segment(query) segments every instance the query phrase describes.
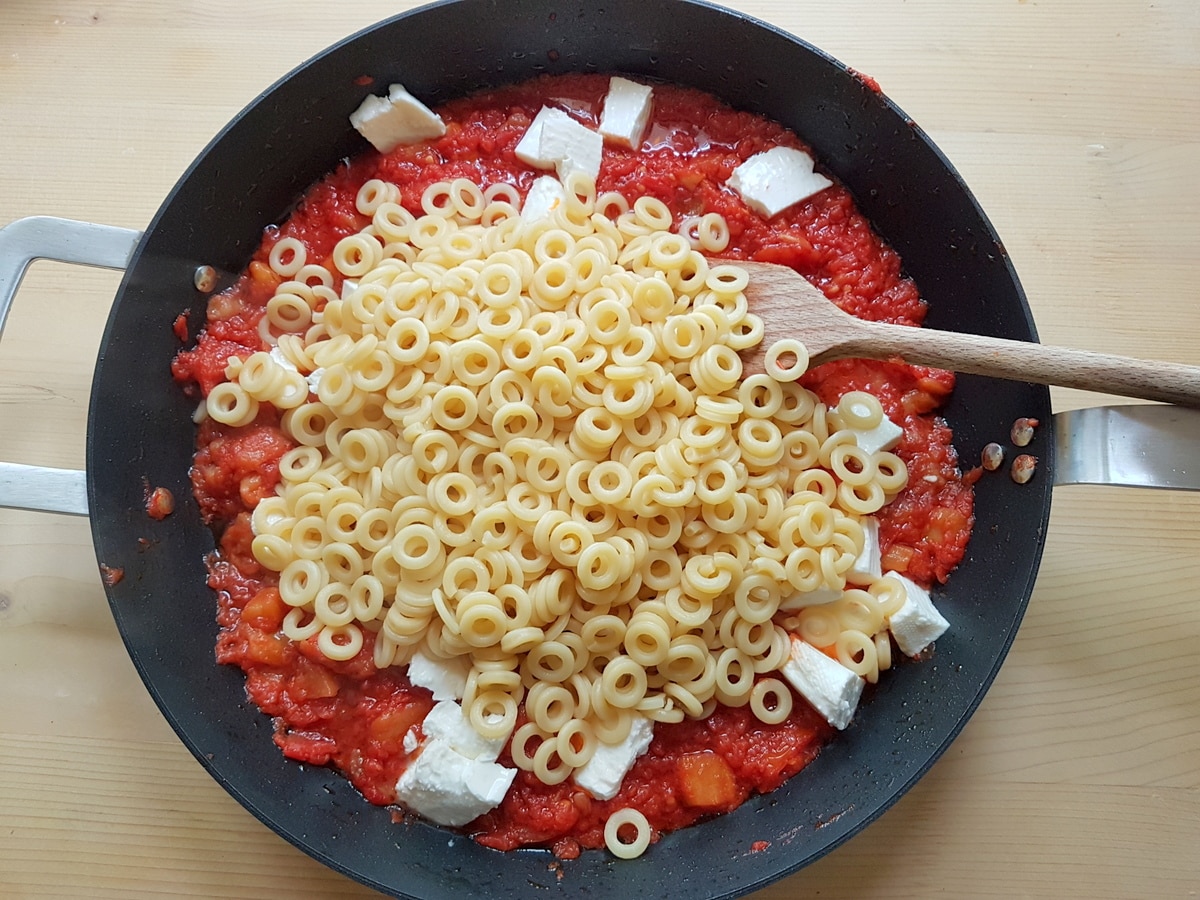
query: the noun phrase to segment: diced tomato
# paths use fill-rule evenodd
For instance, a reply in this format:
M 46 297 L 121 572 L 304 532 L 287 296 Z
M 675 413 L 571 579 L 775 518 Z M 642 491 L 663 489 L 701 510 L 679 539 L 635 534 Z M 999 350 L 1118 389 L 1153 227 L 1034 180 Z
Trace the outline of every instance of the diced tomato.
M 291 646 L 287 638 L 280 634 L 269 634 L 248 628 L 247 632 L 246 657 L 253 662 L 274 667 L 281 667 L 288 662 Z
M 703 809 L 718 810 L 726 809 L 737 800 L 738 793 L 733 772 L 724 759 L 715 753 L 704 752 L 685 755 L 678 760 L 681 790 L 684 799 L 689 805 Z
M 276 733 L 274 740 L 288 758 L 313 765 L 327 765 L 333 757 L 337 746 L 335 741 L 317 734 L 302 732 Z
M 257 630 L 270 633 L 279 630 L 288 608 L 281 597 L 277 587 L 271 586 L 259 590 L 242 610 L 241 620 Z
M 881 559 L 882 569 L 886 572 L 890 571 L 902 573 L 906 572 L 914 554 L 913 548 L 904 545 L 894 544 L 883 552 Z
M 421 722 L 428 713 L 432 704 L 414 703 L 409 705 L 391 709 L 372 719 L 369 728 L 370 739 L 378 742 L 399 744 L 410 729 Z
M 338 694 L 340 684 L 337 676 L 322 665 L 302 660 L 296 673 L 291 679 L 287 689 L 290 696 L 298 702 L 333 697 Z

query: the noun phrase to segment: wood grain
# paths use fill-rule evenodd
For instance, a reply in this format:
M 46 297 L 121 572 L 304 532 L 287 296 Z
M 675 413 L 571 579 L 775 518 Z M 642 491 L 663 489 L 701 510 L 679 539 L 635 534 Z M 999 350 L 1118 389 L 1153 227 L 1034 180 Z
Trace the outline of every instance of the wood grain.
M 770 346 L 780 340 L 799 340 L 804 346 L 810 367 L 841 359 L 901 360 L 967 374 L 1056 386 L 1195 407 L 1200 405 L 1200 367 L 1148 360 L 969 333 L 951 332 L 862 320 L 843 312 L 802 276 L 783 265 L 748 261 L 739 263 L 750 275 L 745 291 L 751 312 L 764 320 L 762 343 L 742 353 L 745 375 L 762 372 Z M 790 369 L 794 361 L 783 364 Z
M 963 897 L 1110 898 L 1195 896 L 1200 880 L 1200 496 L 1076 486 L 1057 491 L 1039 580 L 1028 614 L 999 678 L 961 737 L 921 783 L 867 831 L 813 866 L 755 895 L 759 900 Z M 839 3 L 739 0 L 737 8 L 787 28 L 878 80 L 885 92 L 931 134 L 989 212 L 1022 279 L 1044 342 L 1189 364 L 1199 364 L 1195 250 L 1200 234 L 1200 7 L 1191 0 L 849 0 Z M 258 823 L 204 774 L 158 714 L 124 652 L 98 582 L 86 521 L 0 510 L 0 896 L 7 898 L 265 897 L 362 898 L 376 895 L 306 858 Z M 335 40 L 413 3 L 183 0 L 7 0 L 0 8 L 0 220 L 50 213 L 142 229 L 186 166 L 221 126 L 264 87 Z M 0 347 L 0 459 L 60 466 L 82 465 L 89 375 L 118 275 L 38 263 L 21 292 Z M 1102 397 L 1055 389 L 1058 408 L 1094 404 Z

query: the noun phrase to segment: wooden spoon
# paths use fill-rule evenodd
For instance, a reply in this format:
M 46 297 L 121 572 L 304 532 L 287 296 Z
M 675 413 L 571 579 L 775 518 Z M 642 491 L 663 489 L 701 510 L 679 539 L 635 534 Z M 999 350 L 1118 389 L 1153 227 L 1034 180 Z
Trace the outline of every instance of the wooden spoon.
M 1026 342 L 864 321 L 843 312 L 818 289 L 793 270 L 776 264 L 738 261 L 751 275 L 746 292 L 750 311 L 763 319 L 766 331 L 761 346 L 744 354 L 744 373 L 762 372 L 765 352 L 774 341 L 787 337 L 799 339 L 808 349 L 811 366 L 842 358 L 896 359 L 964 373 L 1087 390 L 1200 407 L 1200 367 L 1136 359 Z

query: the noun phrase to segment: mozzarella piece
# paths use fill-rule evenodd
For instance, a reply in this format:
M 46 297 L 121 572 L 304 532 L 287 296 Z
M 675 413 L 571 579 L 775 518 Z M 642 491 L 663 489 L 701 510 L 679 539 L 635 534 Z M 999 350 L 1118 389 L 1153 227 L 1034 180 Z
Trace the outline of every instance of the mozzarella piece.
M 892 449 L 898 444 L 903 432 L 902 428 L 885 415 L 873 429 L 849 429 L 853 434 L 860 449 L 867 453 L 874 453 Z
M 950 624 L 934 606 L 928 592 L 904 576 L 896 575 L 905 587 L 907 598 L 902 607 L 889 618 L 889 627 L 900 650 L 909 656 L 916 656 L 948 630 Z
M 866 681 L 836 661 L 801 639 L 793 636 L 790 656 L 781 669 L 782 674 L 809 703 L 837 729 L 845 729 L 851 720 Z
M 581 767 L 575 771 L 573 776 L 577 785 L 592 794 L 596 799 L 609 800 L 616 795 L 625 776 L 638 758 L 647 751 L 653 736 L 653 722 L 644 716 L 635 715 L 629 734 L 624 741 L 614 745 L 599 742 L 592 757 Z
M 358 287 L 358 280 L 346 279 L 343 282 L 340 296 L 342 300 L 348 299 Z
M 881 548 L 879 538 L 879 522 L 875 517 L 867 516 L 860 520 L 864 533 L 864 543 L 863 548 L 846 574 L 848 580 L 857 584 L 869 584 L 882 576 L 881 557 Z
M 520 160 L 536 168 L 555 168 L 560 179 L 564 179 L 573 171 L 585 171 L 593 180 L 598 176 L 603 150 L 603 137 L 597 132 L 585 126 L 561 110 L 553 107 L 542 107 L 513 151 Z
M 320 367 L 313 370 L 306 378 L 310 388 L 310 392 L 314 394 L 318 393 L 321 380 L 324 375 L 326 370 Z
M 535 168 L 550 169 L 555 167 L 556 159 L 542 156 L 541 140 L 544 126 L 548 121 L 573 121 L 567 113 L 554 107 L 543 107 L 535 117 L 515 148 L 514 152 L 518 159 Z
M 421 741 L 419 726 L 412 726 L 405 734 L 403 740 L 403 747 L 406 753 L 413 754 L 420 745 Z
M 768 218 L 831 185 L 831 180 L 813 171 L 814 161 L 808 154 L 792 148 L 778 147 L 752 156 L 736 168 L 726 183 L 737 192 L 748 206 Z
M 461 706 L 453 700 L 445 700 L 436 704 L 423 720 L 422 727 L 427 742 L 441 742 L 462 755 L 483 762 L 494 762 L 498 757 L 509 735 L 493 739 L 484 737 L 478 734 L 467 719 Z
M 615 75 L 610 80 L 610 86 L 604 102 L 599 127 L 600 134 L 614 142 L 635 149 L 640 145 L 651 111 L 652 88 Z
M 517 771 L 491 762 L 471 759 L 457 752 L 446 741 L 434 740 L 425 743 L 420 753 L 399 778 L 396 787 L 397 800 L 413 811 L 440 825 L 459 826 L 466 824 L 499 804 L 513 781 Z
M 559 205 L 565 201 L 565 190 L 559 180 L 552 176 L 542 176 L 533 182 L 522 206 L 521 213 L 522 218 L 529 222 L 548 217 Z
M 444 120 L 414 97 L 400 84 L 389 85 L 389 92 L 386 98 L 374 95 L 368 96 L 350 117 L 351 124 L 382 153 L 388 153 L 397 146 L 442 136 L 446 130 Z
M 429 689 L 435 701 L 462 699 L 465 691 L 470 665 L 465 657 L 458 657 L 451 659 L 438 659 L 416 650 L 409 663 L 408 677 L 412 684 Z
M 273 346 L 269 353 L 270 358 L 279 366 L 285 370 L 298 373 L 297 367 L 283 353 L 278 346 Z
M 603 138 L 600 133 L 585 126 L 569 116 L 550 117 L 543 124 L 539 144 L 539 158 L 552 160 L 560 180 L 565 181 L 570 174 L 577 171 L 585 173 L 594 181 L 598 177 L 603 153 Z
M 808 607 L 831 603 L 841 598 L 843 591 L 827 587 L 821 587 L 813 591 L 797 592 L 784 599 L 780 604 L 779 609 L 783 611 L 794 611 Z

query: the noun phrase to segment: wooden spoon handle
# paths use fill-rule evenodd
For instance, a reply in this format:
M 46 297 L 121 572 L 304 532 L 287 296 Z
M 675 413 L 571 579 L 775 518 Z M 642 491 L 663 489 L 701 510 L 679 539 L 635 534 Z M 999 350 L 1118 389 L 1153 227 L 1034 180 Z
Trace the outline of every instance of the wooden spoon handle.
M 1200 367 L 1152 361 L 1004 339 L 872 323 L 863 336 L 871 345 L 870 357 L 897 356 L 910 363 L 929 365 L 954 371 L 1086 390 L 1192 406 L 1200 406 Z

